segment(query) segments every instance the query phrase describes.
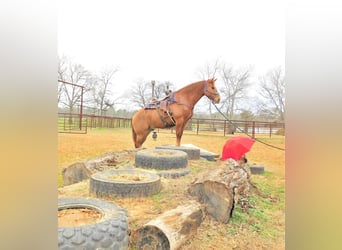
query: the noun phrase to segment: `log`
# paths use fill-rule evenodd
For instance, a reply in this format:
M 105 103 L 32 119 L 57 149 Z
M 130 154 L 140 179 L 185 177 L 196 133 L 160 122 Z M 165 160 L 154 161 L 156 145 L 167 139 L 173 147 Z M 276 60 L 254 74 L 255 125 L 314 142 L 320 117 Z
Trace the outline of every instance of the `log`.
M 62 170 L 62 174 L 63 180 L 64 185 L 70 185 L 84 180 L 89 179 L 92 173 L 85 165 L 83 162 L 77 162 L 73 164 Z
M 149 222 L 136 231 L 136 240 L 138 249 L 147 249 L 151 250 L 155 249 L 162 250 L 170 250 L 179 249 L 189 238 L 197 233 L 197 229 L 203 221 L 203 213 L 201 208 L 201 204 L 195 201 L 190 201 L 188 204 L 179 206 L 172 210 L 167 211 L 155 219 Z
M 89 179 L 92 174 L 112 168 L 117 166 L 117 164 L 121 163 L 132 157 L 137 150 L 122 150 L 124 151 L 112 152 L 108 153 L 100 157 L 95 158 L 82 162 L 77 162 L 66 167 L 62 170 L 62 174 L 64 185 L 70 185 L 84 180 Z
M 240 197 L 243 197 L 247 195 L 249 188 L 249 175 L 245 168 L 236 166 L 227 166 L 227 167 L 215 169 L 204 173 L 191 183 L 188 189 L 189 193 L 197 198 L 198 201 L 204 204 L 205 212 L 218 221 L 224 223 L 228 223 L 229 219 L 232 215 L 234 208 Z

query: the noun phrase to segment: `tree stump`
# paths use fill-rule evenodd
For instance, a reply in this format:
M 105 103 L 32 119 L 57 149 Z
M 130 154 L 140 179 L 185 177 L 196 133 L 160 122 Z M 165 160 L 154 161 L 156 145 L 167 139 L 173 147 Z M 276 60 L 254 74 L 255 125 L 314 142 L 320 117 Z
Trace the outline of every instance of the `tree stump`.
M 83 162 L 77 162 L 73 164 L 62 170 L 62 174 L 64 185 L 70 185 L 84 180 L 89 179 L 92 173 L 85 165 Z
M 189 204 L 183 205 L 171 210 L 167 211 L 155 219 L 150 221 L 137 231 L 136 237 L 138 249 L 147 249 L 152 250 L 156 249 L 161 250 L 169 250 L 179 249 L 185 241 L 198 232 L 197 229 L 200 225 L 203 219 L 203 213 L 201 209 L 201 204 L 195 201 L 190 201 Z
M 204 204 L 206 213 L 207 213 L 215 219 L 223 223 L 227 223 L 233 212 L 234 207 L 241 197 L 247 197 L 250 183 L 249 178 L 250 175 L 247 168 L 239 166 L 231 166 L 227 165 L 226 167 L 213 170 L 206 172 L 199 176 L 196 180 L 192 182 L 188 190 L 191 195 L 196 196 L 199 201 Z

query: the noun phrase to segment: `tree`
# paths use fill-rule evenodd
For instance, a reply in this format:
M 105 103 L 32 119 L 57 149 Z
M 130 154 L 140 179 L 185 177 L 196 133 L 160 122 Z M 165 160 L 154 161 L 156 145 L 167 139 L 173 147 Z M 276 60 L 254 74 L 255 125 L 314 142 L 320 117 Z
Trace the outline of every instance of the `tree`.
M 228 66 L 225 64 L 223 64 L 219 72 L 224 85 L 220 90 L 221 96 L 221 109 L 224 109 L 226 114 L 230 120 L 232 119 L 237 106 L 239 100 L 246 98 L 246 93 L 247 89 L 250 85 L 251 67 L 244 67 L 236 70 L 233 66 Z
M 144 79 L 139 79 L 134 87 L 131 88 L 130 95 L 130 100 L 138 106 L 140 107 L 144 107 L 149 103 L 151 102 L 152 96 L 152 86 L 151 82 L 143 80 Z M 159 99 L 162 98 L 168 94 L 166 93 L 174 88 L 174 84 L 168 81 L 163 81 L 161 82 L 156 82 L 154 91 L 155 93 L 155 98 Z
M 259 78 L 260 88 L 259 94 L 265 99 L 264 103 L 268 108 L 269 115 L 278 117 L 279 121 L 284 122 L 285 112 L 285 84 L 284 73 L 281 67 L 277 67 L 267 72 L 267 74 Z M 262 111 L 265 113 L 265 110 Z
M 90 90 L 90 85 L 92 77 L 89 71 L 85 69 L 83 65 L 69 61 L 66 57 L 62 57 L 59 61 L 58 70 L 58 74 L 59 80 L 65 81 L 71 83 L 82 86 L 84 87 L 83 94 L 84 94 Z M 58 91 L 58 95 L 59 104 L 63 105 L 63 106 L 68 108 L 70 113 L 74 113 L 73 112 L 76 106 L 80 101 L 82 92 L 82 88 L 78 87 L 74 85 L 60 84 Z
M 170 93 L 168 92 L 173 90 L 171 89 L 174 89 L 174 84 L 169 81 L 164 81 L 156 84 L 155 89 L 155 97 L 158 99 L 162 98 Z
M 58 80 L 60 80 L 65 81 L 66 73 L 66 67 L 67 69 L 66 62 L 66 57 L 64 56 L 61 57 L 63 58 L 59 58 L 58 71 Z M 59 104 L 61 99 L 65 88 L 65 84 L 64 83 L 60 83 L 59 85 L 58 83 L 58 97 L 57 99 Z
M 200 79 L 206 80 L 208 79 L 215 78 L 217 73 L 220 69 L 221 67 L 221 63 L 219 59 L 218 58 L 211 62 L 208 62 L 202 67 L 197 70 L 197 75 L 198 75 Z
M 131 92 L 130 90 L 131 95 L 130 96 L 130 100 L 135 104 L 140 107 L 144 107 L 146 106 L 148 102 L 150 102 L 152 95 L 151 87 L 151 83 L 146 81 L 142 79 L 139 79 L 134 87 L 131 87 Z
M 113 108 L 115 103 L 115 102 L 111 97 L 113 94 L 110 88 L 113 84 L 112 79 L 115 73 L 118 72 L 118 67 L 114 67 L 116 68 L 111 68 L 102 70 L 99 75 L 99 76 L 95 78 L 96 79 L 92 81 L 92 89 L 94 105 L 96 106 L 96 108 L 101 116 L 104 115 L 105 110 L 109 108 Z
M 243 110 L 240 114 L 240 119 L 246 121 L 253 121 L 255 118 L 254 114 L 252 114 L 254 113 L 248 110 Z

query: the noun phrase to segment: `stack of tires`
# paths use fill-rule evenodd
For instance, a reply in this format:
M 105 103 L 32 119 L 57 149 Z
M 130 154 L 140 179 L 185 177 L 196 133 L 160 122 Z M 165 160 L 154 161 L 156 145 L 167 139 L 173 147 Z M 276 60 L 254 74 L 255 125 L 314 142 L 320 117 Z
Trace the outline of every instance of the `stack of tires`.
M 159 176 L 173 178 L 177 178 L 185 175 L 190 173 L 191 169 L 187 167 L 188 163 L 188 154 L 180 150 L 162 149 L 146 149 L 137 152 L 135 156 L 135 166 L 139 168 L 149 169 L 153 169 Z

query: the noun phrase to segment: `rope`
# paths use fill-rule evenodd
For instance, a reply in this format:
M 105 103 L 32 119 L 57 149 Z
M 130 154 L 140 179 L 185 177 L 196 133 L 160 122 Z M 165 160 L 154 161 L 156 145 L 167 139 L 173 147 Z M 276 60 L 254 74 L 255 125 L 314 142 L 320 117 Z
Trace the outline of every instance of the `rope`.
M 278 147 L 267 143 L 260 140 L 256 138 L 254 138 L 243 130 L 241 129 L 237 126 L 224 115 L 219 109 L 213 101 L 213 104 L 219 113 L 231 124 L 236 128 L 242 133 L 246 134 L 249 137 L 261 143 L 270 147 L 271 147 L 281 150 L 285 151 L 285 149 L 283 148 Z

